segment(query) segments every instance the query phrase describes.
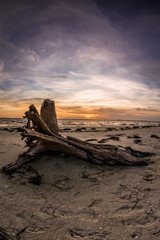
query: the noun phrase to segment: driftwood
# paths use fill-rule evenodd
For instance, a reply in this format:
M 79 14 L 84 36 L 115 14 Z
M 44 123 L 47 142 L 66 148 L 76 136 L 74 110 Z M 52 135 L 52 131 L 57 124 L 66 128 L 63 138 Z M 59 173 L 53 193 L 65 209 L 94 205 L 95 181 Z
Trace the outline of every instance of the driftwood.
M 54 102 L 46 98 L 43 103 L 41 109 L 41 113 L 40 115 L 34 105 L 31 105 L 25 115 L 28 121 L 27 127 L 22 128 L 22 135 L 26 140 L 27 145 L 29 146 L 29 150 L 18 157 L 17 161 L 6 166 L 1 169 L 6 173 L 10 173 L 20 167 L 24 164 L 34 160 L 37 157 L 43 153 L 54 152 L 62 153 L 97 164 L 102 165 L 102 164 L 115 165 L 123 164 L 124 165 L 144 165 L 148 164 L 148 158 L 146 158 L 152 154 L 149 153 L 137 151 L 129 147 L 116 146 L 105 144 L 93 144 L 71 137 L 64 137 L 58 132 L 60 132 L 57 121 Z
M 7 233 L 4 229 L 0 228 L 0 239 L 5 240 L 17 240 L 17 238 Z
M 12 235 L 6 232 L 6 230 L 0 227 L 0 239 L 3 240 L 20 240 L 21 238 L 21 233 L 23 233 L 26 229 L 27 227 L 24 228 L 17 233 L 13 235 L 12 233 Z

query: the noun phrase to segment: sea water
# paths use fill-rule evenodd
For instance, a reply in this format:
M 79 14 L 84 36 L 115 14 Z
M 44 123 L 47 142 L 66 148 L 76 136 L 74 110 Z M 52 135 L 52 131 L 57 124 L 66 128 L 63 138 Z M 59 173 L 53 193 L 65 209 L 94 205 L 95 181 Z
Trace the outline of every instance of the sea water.
M 154 127 L 160 126 L 160 121 L 154 121 L 126 120 L 102 120 L 82 119 L 58 119 L 58 124 L 60 129 L 65 130 L 70 129 L 74 130 L 81 129 L 89 130 L 90 129 L 94 130 L 94 128 L 97 129 L 114 128 L 112 129 L 123 128 L 121 129 L 134 128 L 139 127 L 139 128 L 143 127 L 156 126 Z M 22 127 L 26 125 L 26 119 L 20 118 L 0 118 L 0 129 L 5 129 L 10 128 L 8 129 L 14 128 L 12 129 Z

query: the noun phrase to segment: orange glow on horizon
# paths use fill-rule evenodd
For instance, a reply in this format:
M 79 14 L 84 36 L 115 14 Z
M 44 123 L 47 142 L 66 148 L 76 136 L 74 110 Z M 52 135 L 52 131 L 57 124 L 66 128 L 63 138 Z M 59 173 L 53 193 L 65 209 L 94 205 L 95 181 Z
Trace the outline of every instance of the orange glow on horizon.
M 89 119 L 93 119 L 97 118 L 97 114 L 84 114 L 84 118 Z
M 75 113 L 65 110 L 59 109 L 57 106 L 56 110 L 57 118 L 61 119 L 65 118 L 65 119 L 69 118 L 70 119 L 95 119 L 100 117 L 99 114 L 89 113 L 86 112 L 86 113 L 81 112 L 80 110 L 79 113 Z M 92 111 L 90 110 L 92 109 L 88 110 L 88 111 Z
M 77 106 L 67 105 L 63 106 L 62 104 L 56 104 L 56 110 L 57 118 L 60 119 L 126 119 L 131 120 L 136 119 L 145 120 L 152 119 L 156 121 L 160 121 L 160 111 L 155 111 L 151 109 L 143 108 L 136 109 L 136 108 L 115 107 L 93 106 Z M 28 109 L 29 105 L 34 104 L 39 112 L 40 112 L 40 108 L 41 102 L 36 102 L 30 101 L 26 102 L 24 101 L 18 102 L 15 100 L 6 103 L 2 103 L 0 107 L 0 118 L 21 118 Z

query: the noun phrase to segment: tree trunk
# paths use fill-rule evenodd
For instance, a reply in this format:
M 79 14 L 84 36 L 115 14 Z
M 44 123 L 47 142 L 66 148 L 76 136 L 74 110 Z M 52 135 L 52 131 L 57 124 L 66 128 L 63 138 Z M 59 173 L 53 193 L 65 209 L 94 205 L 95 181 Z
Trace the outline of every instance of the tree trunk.
M 1 169 L 6 173 L 13 171 L 18 168 L 22 165 L 35 159 L 40 153 L 49 152 L 57 152 L 62 153 L 79 158 L 86 161 L 101 165 L 103 164 L 116 165 L 120 164 L 127 165 L 144 165 L 148 164 L 148 159 L 147 157 L 151 156 L 151 153 L 137 151 L 129 147 L 116 146 L 104 144 L 91 144 L 76 138 L 70 137 L 65 138 L 59 134 L 59 129 L 55 109 L 54 101 L 47 99 L 43 102 L 41 109 L 41 116 L 38 112 L 34 105 L 31 105 L 25 115 L 28 120 L 27 127 L 22 128 L 22 137 L 27 138 L 27 142 L 30 147 L 28 151 L 19 156 L 16 162 L 8 165 Z M 33 140 L 36 140 L 36 143 L 31 144 Z M 32 122 L 33 127 L 30 126 L 30 122 Z
M 57 119 L 56 115 L 55 106 L 54 102 L 48 99 L 45 99 L 41 107 L 41 115 L 44 121 L 51 131 L 55 133 L 56 134 L 58 134 L 59 130 L 58 123 L 57 124 Z

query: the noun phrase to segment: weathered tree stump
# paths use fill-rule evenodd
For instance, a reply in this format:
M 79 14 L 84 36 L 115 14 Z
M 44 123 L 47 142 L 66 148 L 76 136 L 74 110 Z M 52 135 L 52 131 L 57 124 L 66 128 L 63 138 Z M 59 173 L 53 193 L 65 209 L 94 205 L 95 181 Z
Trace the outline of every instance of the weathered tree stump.
M 152 154 L 149 153 L 137 151 L 129 147 L 116 146 L 105 144 L 92 144 L 69 136 L 66 138 L 59 134 L 59 129 L 55 109 L 54 101 L 47 99 L 43 103 L 41 109 L 41 116 L 38 112 L 34 105 L 31 105 L 25 115 L 28 121 L 27 127 L 22 128 L 22 136 L 27 139 L 26 142 L 29 146 L 29 150 L 19 156 L 16 162 L 9 164 L 1 169 L 6 173 L 9 173 L 15 170 L 24 164 L 34 160 L 38 156 L 43 153 L 54 152 L 63 153 L 83 160 L 91 162 L 95 164 L 104 165 L 102 164 L 115 165 L 121 164 L 126 165 L 144 165 L 148 164 L 149 159 L 147 158 Z M 32 128 L 30 123 L 30 122 L 32 122 Z

